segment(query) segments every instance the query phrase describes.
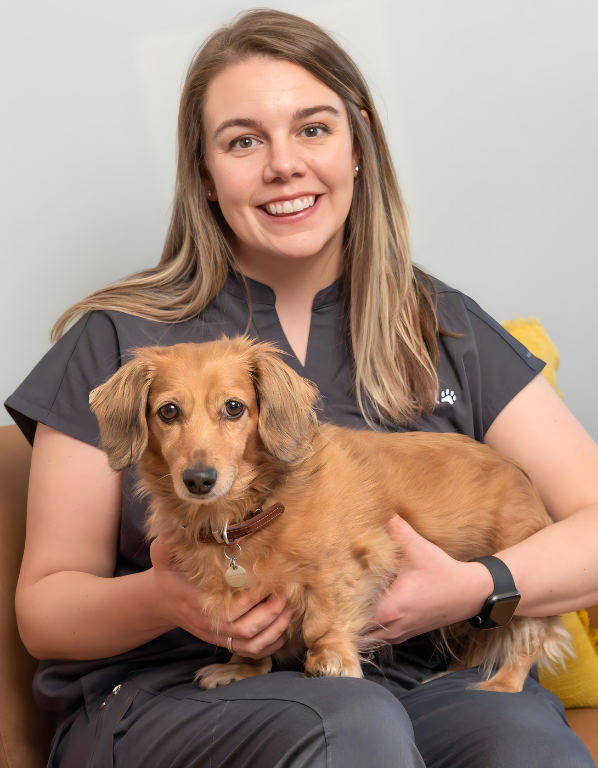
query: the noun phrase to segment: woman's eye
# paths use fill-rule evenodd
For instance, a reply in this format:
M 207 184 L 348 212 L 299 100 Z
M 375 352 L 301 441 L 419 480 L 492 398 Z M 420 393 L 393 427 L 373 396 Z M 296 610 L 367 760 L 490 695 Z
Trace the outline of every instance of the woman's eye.
M 321 125 L 312 125 L 305 128 L 300 132 L 308 138 L 313 138 L 321 136 L 324 133 L 329 133 L 329 130 L 325 126 Z
M 225 408 L 228 415 L 232 417 L 238 417 L 243 413 L 244 409 L 244 405 L 239 401 L 231 400 L 226 403 Z
M 236 139 L 230 144 L 231 148 L 235 148 L 246 149 L 252 148 L 258 144 L 257 140 L 252 137 L 245 136 Z
M 173 421 L 178 417 L 179 413 L 177 406 L 172 403 L 168 403 L 160 407 L 159 412 L 159 416 L 165 421 Z

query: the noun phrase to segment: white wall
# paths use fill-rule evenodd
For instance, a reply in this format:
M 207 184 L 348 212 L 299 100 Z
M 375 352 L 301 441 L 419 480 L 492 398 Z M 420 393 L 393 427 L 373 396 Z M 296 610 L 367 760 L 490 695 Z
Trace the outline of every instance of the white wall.
M 571 409 L 598 440 L 598 412 L 592 392 L 598 377 L 598 362 L 590 341 L 596 320 L 595 291 L 598 275 L 594 229 L 598 211 L 598 44 L 598 4 L 593 0 L 508 0 L 486 4 L 475 0 L 378 0 L 299 4 L 283 0 L 270 6 L 302 14 L 335 31 L 370 79 L 387 122 L 389 138 L 412 219 L 414 259 L 444 280 L 466 291 L 499 320 L 531 313 L 543 321 L 561 352 L 559 384 Z M 185 65 L 205 34 L 249 4 L 228 0 L 212 3 L 183 0 L 105 0 L 101 3 L 35 1 L 5 5 L 0 20 L 0 221 L 1 264 L 0 305 L 3 333 L 0 398 L 5 399 L 49 347 L 49 328 L 64 309 L 97 287 L 158 260 L 165 232 L 174 170 L 174 125 L 178 90 Z M 10 423 L 7 414 L 0 413 L 0 423 Z

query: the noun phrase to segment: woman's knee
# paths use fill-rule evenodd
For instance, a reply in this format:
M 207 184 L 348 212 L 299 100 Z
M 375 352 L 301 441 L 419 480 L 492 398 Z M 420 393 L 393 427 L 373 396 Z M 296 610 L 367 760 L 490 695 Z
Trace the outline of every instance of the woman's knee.
M 594 768 L 594 762 L 585 746 L 564 721 L 559 718 L 544 718 L 541 712 L 527 712 L 503 713 L 493 724 L 491 734 L 482 739 L 483 744 L 478 743 L 478 747 L 484 749 L 487 756 L 483 764 L 489 768 L 501 768 L 506 765 L 516 768 Z
M 594 768 L 594 762 L 582 742 L 568 727 L 558 701 L 554 702 L 542 695 L 535 695 L 531 691 L 513 694 L 478 691 L 466 691 L 460 696 L 445 699 L 442 705 L 431 706 L 427 716 L 414 719 L 416 739 L 428 768 L 446 766 L 448 754 L 463 768 L 505 768 Z
M 312 689 L 312 703 L 321 718 L 327 746 L 331 753 L 333 765 L 353 766 L 373 765 L 406 768 L 423 768 L 424 763 L 416 748 L 412 724 L 406 711 L 397 699 L 383 687 L 370 681 L 345 678 L 319 678 L 308 682 Z

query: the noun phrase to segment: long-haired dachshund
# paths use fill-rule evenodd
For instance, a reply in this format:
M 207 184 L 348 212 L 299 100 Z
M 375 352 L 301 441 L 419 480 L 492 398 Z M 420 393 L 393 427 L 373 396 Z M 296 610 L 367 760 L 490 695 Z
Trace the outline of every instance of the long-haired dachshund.
M 207 596 L 206 611 L 225 610 L 247 571 L 246 587 L 286 596 L 293 615 L 282 656 L 305 651 L 305 674 L 361 677 L 360 650 L 364 648 L 364 631 L 375 605 L 401 569 L 401 551 L 384 528 L 394 515 L 400 515 L 423 536 L 460 561 L 493 554 L 528 537 L 552 523 L 530 479 L 516 462 L 467 437 L 454 434 L 407 433 L 389 434 L 318 424 L 316 414 L 317 390 L 285 365 L 274 345 L 239 338 L 203 343 L 137 349 L 133 359 L 90 395 L 91 406 L 99 421 L 103 448 L 114 472 L 137 463 L 143 492 L 150 494 L 148 537 L 168 534 L 178 568 Z M 569 638 L 558 617 L 530 618 L 515 616 L 508 625 L 486 632 L 474 629 L 465 621 L 450 627 L 443 635 L 455 669 L 480 665 L 499 670 L 478 688 L 497 691 L 520 691 L 533 662 L 561 663 L 569 651 Z M 198 672 L 203 689 L 270 671 L 270 656 L 258 662 L 234 654 L 229 664 L 215 664 Z

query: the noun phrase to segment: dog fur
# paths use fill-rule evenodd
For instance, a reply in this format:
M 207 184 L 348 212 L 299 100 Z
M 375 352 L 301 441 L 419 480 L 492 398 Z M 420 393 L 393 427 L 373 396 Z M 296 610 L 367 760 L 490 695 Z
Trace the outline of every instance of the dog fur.
M 390 434 L 318 424 L 315 408 L 318 394 L 314 386 L 294 373 L 282 360 L 275 346 L 239 337 L 206 343 L 137 349 L 133 359 L 90 395 L 90 404 L 99 421 L 103 447 L 114 472 L 138 463 L 141 492 L 149 495 L 148 537 L 168 534 L 177 566 L 206 596 L 206 610 L 213 614 L 229 606 L 234 591 L 223 579 L 228 564 L 221 545 L 200 543 L 197 536 L 246 519 L 250 505 L 261 499 L 283 502 L 286 513 L 243 541 L 240 562 L 249 574 L 245 587 L 285 596 L 292 611 L 288 642 L 276 656 L 304 653 L 304 674 L 361 677 L 361 653 L 368 642 L 363 632 L 375 605 L 401 569 L 401 550 L 384 529 L 394 515 L 400 515 L 420 534 L 460 561 L 491 554 L 527 538 L 552 523 L 533 484 L 518 463 L 467 437 L 455 434 L 413 433 Z M 533 663 L 561 664 L 570 651 L 569 638 L 558 617 L 530 618 L 515 616 L 507 626 L 487 632 L 474 630 L 466 621 L 441 630 L 442 644 L 452 658 L 451 670 L 485 664 L 490 678 L 477 687 L 497 691 L 520 691 Z M 229 664 L 212 665 L 197 673 L 203 689 L 270 671 L 270 658 L 254 661 L 234 654 Z M 183 470 L 199 466 L 217 470 L 216 486 L 206 495 L 192 495 L 182 481 Z M 179 416 L 166 424 L 158 411 L 169 402 L 177 407 Z M 240 417 L 230 418 L 225 404 L 233 400 L 245 405 Z

